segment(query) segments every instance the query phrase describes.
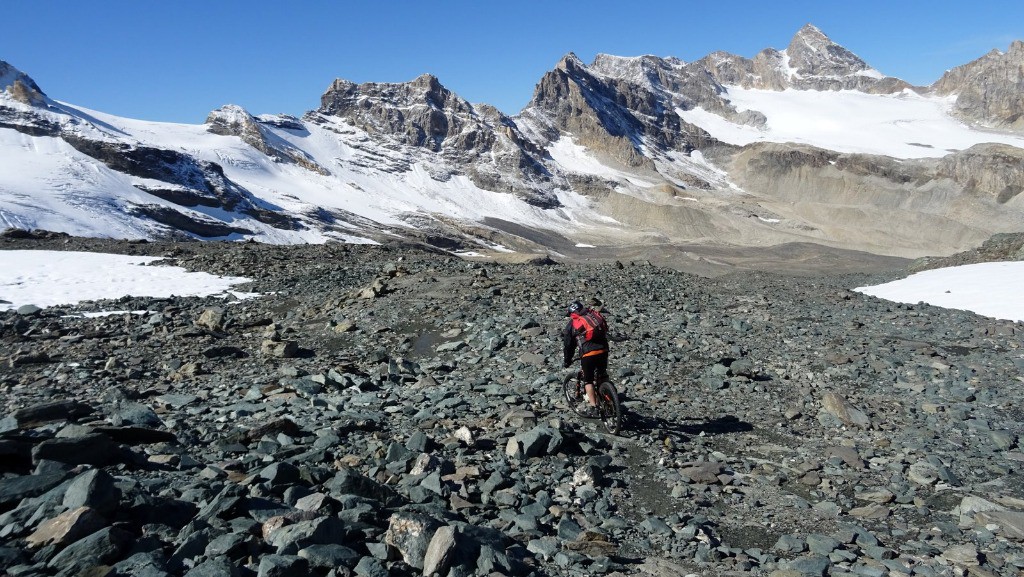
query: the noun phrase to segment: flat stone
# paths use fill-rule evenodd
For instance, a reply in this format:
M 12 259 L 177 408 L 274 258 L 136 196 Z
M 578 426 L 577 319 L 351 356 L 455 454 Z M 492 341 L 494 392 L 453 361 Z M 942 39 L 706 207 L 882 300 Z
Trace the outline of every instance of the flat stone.
M 328 569 L 342 566 L 354 569 L 362 557 L 359 553 L 348 547 L 338 544 L 315 544 L 304 548 L 298 551 L 297 555 L 308 560 L 310 567 Z
M 54 488 L 66 479 L 69 475 L 64 472 L 56 472 L 34 475 L 24 475 L 8 478 L 0 479 L 0 508 L 6 509 L 24 499 L 38 496 Z
M 983 511 L 975 514 L 975 521 L 979 526 L 997 525 L 995 532 L 1009 539 L 1020 541 L 1024 541 L 1024 512 L 1010 511 Z
M 43 460 L 48 460 L 71 464 L 85 464 L 97 466 L 103 466 L 123 461 L 123 456 L 118 445 L 105 435 L 97 433 L 91 433 L 84 436 L 68 438 L 55 438 L 44 441 L 34 447 L 32 454 L 33 463 L 37 463 Z
M 423 575 L 431 575 L 436 574 L 443 575 L 447 574 L 455 555 L 457 533 L 455 528 L 447 525 L 438 528 L 431 539 L 426 551 L 423 563 Z
M 697 483 L 710 485 L 719 483 L 719 476 L 724 470 L 721 463 L 713 462 L 685 465 L 679 469 L 679 473 L 693 483 Z
M 965 566 L 975 566 L 980 564 L 979 557 L 979 553 L 977 547 L 973 544 L 964 544 L 951 547 L 942 552 L 942 558 L 956 565 Z
M 42 522 L 36 530 L 25 539 L 30 548 L 37 548 L 51 544 L 63 548 L 72 543 L 103 528 L 106 524 L 106 520 L 96 511 L 88 507 L 80 507 Z
M 846 399 L 842 396 L 833 392 L 829 392 L 824 395 L 822 399 L 823 408 L 842 422 L 843 424 L 855 426 L 861 428 L 869 428 L 871 424 L 870 418 L 861 411 L 857 409 Z
M 47 567 L 59 571 L 63 574 L 78 574 L 93 567 L 109 564 L 119 559 L 121 555 L 136 540 L 132 534 L 120 529 L 110 527 L 106 527 L 70 544 L 47 562 Z
M 890 508 L 880 504 L 871 504 L 866 506 L 853 508 L 849 510 L 849 514 L 852 516 L 863 519 L 872 519 L 876 520 L 880 519 L 884 519 L 890 516 L 891 512 Z

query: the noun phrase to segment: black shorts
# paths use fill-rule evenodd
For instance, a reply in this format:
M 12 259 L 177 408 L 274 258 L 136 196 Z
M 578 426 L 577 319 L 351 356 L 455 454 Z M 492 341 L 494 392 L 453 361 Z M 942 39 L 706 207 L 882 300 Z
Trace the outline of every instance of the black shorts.
M 608 358 L 608 353 L 604 352 L 596 355 L 586 356 L 581 358 L 581 366 L 584 377 L 584 383 L 595 384 L 595 376 L 599 375 L 603 376 L 607 376 Z

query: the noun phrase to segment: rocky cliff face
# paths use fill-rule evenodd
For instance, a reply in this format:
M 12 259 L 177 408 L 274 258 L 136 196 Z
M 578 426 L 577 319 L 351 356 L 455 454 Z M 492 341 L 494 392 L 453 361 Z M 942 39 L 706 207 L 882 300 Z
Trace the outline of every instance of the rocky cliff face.
M 956 95 L 955 113 L 966 120 L 980 123 L 987 126 L 1009 128 L 1019 130 L 1024 129 L 1024 41 L 1014 41 L 1006 53 L 995 50 L 972 62 L 952 69 L 931 87 L 937 93 L 943 95 Z
M 541 150 L 522 135 L 514 121 L 491 106 L 475 107 L 446 88 L 432 75 L 424 75 L 408 83 L 368 83 L 359 85 L 345 80 L 337 79 L 322 96 L 318 114 L 346 119 L 354 126 L 381 140 L 414 148 L 411 152 L 415 157 L 437 164 L 446 164 L 453 173 L 466 173 L 480 188 L 517 194 L 532 204 L 543 207 L 557 207 L 557 201 L 548 189 L 546 172 L 540 161 Z
M 882 94 L 895 93 L 911 87 L 907 82 L 883 75 L 850 51 L 834 42 L 817 28 L 808 24 L 797 33 L 783 52 L 768 47 L 751 59 L 717 51 L 687 66 L 687 72 L 695 77 L 704 72 L 722 85 L 769 90 L 782 90 L 789 89 L 826 91 L 849 90 Z
M 996 144 L 981 144 L 964 151 L 944 157 L 938 167 L 937 176 L 951 179 L 963 187 L 966 192 L 980 195 L 993 199 L 1000 204 L 1004 204 L 1018 197 L 1024 190 L 1024 150 L 1014 147 Z
M 292 163 L 322 175 L 328 175 L 329 171 L 320 165 L 307 153 L 291 145 L 269 132 L 262 129 L 259 121 L 242 108 L 234 105 L 227 105 L 210 113 L 206 121 L 208 131 L 214 134 L 237 136 L 255 149 L 280 162 Z M 293 119 L 292 126 L 296 126 L 299 120 Z
M 569 54 L 551 71 L 543 77 L 523 115 L 537 125 L 544 127 L 543 136 L 550 141 L 567 132 L 577 143 L 597 152 L 604 154 L 628 167 L 653 170 L 652 157 L 661 151 L 672 150 L 688 153 L 695 149 L 715 142 L 705 131 L 682 120 L 661 89 L 665 81 L 672 82 L 667 68 L 656 61 L 640 62 L 640 69 L 643 74 L 643 83 L 631 78 L 597 73 L 586 66 L 573 54 Z

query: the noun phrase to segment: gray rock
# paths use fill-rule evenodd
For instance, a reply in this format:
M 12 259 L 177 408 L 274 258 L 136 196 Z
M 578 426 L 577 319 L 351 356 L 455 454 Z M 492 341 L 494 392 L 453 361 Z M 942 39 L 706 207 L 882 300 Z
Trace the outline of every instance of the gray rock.
M 73 400 L 57 400 L 37 404 L 14 411 L 12 415 L 19 428 L 29 428 L 53 422 L 73 421 L 92 414 L 95 410 L 88 404 Z
M 423 562 L 423 575 L 430 575 L 437 574 L 446 575 L 454 560 L 457 543 L 457 533 L 454 527 L 445 525 L 438 528 L 434 533 L 427 547 Z
M 162 554 L 155 552 L 139 552 L 113 565 L 112 569 L 114 573 L 119 576 L 132 577 L 169 577 L 171 574 L 167 571 L 166 562 Z
M 24 499 L 39 496 L 59 485 L 68 477 L 68 473 L 62 471 L 51 473 L 32 475 L 24 475 L 0 479 L 0 508 L 6 509 Z
M 773 547 L 773 550 L 790 553 L 800 553 L 806 550 L 807 544 L 805 540 L 795 535 L 789 535 L 787 534 L 780 537 Z
M 110 514 L 120 505 L 121 491 L 116 487 L 114 478 L 103 470 L 94 469 L 85 472 L 74 478 L 68 486 L 63 499 L 63 506 L 69 509 L 76 509 L 80 507 L 89 507 L 104 515 Z
M 123 461 L 125 457 L 122 453 L 120 447 L 107 436 L 99 433 L 91 433 L 80 437 L 50 439 L 40 443 L 33 448 L 32 455 L 33 463 L 38 463 L 43 460 L 57 461 L 63 463 L 103 466 Z
M 290 463 L 284 462 L 278 462 L 267 466 L 258 473 L 259 478 L 266 481 L 273 487 L 278 487 L 292 485 L 299 482 L 301 478 L 299 468 Z
M 870 418 L 860 410 L 855 408 L 849 401 L 839 394 L 833 392 L 829 392 L 824 395 L 822 399 L 823 408 L 829 413 L 839 419 L 842 423 L 863 428 L 868 428 L 871 424 Z
M 308 560 L 302 557 L 290 555 L 265 555 L 260 558 L 257 577 L 307 577 L 309 574 L 309 564 Z
M 212 559 L 204 561 L 184 573 L 185 577 L 240 577 L 242 574 L 239 568 L 226 559 Z
M 99 566 L 112 564 L 120 558 L 134 540 L 131 534 L 118 528 L 106 527 L 69 545 L 48 561 L 47 566 L 50 570 L 59 571 L 61 575 L 74 575 L 90 570 Z
M 785 565 L 786 569 L 794 572 L 798 575 L 810 577 L 823 577 L 828 574 L 831 563 L 827 556 L 813 555 L 798 558 L 788 561 Z
M 298 551 L 297 556 L 307 559 L 311 568 L 330 569 L 343 566 L 353 570 L 363 557 L 354 550 L 341 544 L 313 544 Z
M 529 458 L 553 454 L 561 447 L 563 439 L 559 431 L 546 426 L 539 426 L 525 433 L 521 433 L 510 439 L 506 452 L 507 456 Z
M 385 535 L 384 540 L 389 546 L 393 547 L 405 562 L 416 569 L 423 569 L 425 556 L 434 534 L 443 524 L 438 520 L 421 514 L 397 512 L 391 515 Z
M 834 551 L 839 548 L 839 542 L 835 539 L 826 535 L 814 534 L 809 534 L 806 539 L 808 549 L 812 554 L 826 557 Z
M 293 524 L 287 525 L 272 532 L 267 538 L 267 543 L 276 549 L 277 553 L 283 555 L 295 555 L 300 550 L 312 545 L 323 544 L 341 544 L 344 539 L 344 526 L 340 520 L 334 517 L 321 517 L 316 519 L 299 521 Z
M 334 496 L 347 495 L 354 495 L 377 501 L 387 506 L 394 504 L 400 500 L 396 493 L 390 488 L 375 481 L 349 468 L 341 468 L 333 478 L 324 485 Z
M 362 557 L 354 569 L 355 574 L 361 577 L 389 577 L 389 573 L 385 566 L 379 560 L 372 557 Z
M 152 428 L 158 428 L 163 427 L 163 422 L 151 407 L 137 403 L 120 403 L 110 418 L 111 422 L 114 426 L 136 426 Z
M 639 527 L 649 533 L 656 535 L 672 535 L 672 528 L 663 520 L 657 517 L 649 517 L 640 523 Z

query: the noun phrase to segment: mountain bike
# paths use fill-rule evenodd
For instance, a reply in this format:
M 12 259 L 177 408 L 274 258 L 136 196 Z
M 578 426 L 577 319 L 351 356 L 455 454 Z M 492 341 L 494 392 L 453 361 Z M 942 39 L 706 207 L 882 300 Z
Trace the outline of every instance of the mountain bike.
M 607 373 L 602 372 L 595 376 L 595 389 L 598 416 L 601 420 L 604 427 L 610 434 L 618 434 L 621 429 L 622 421 L 622 412 L 620 400 L 617 390 L 608 378 Z M 580 412 L 579 408 L 582 403 L 587 401 L 583 373 L 580 369 L 577 373 L 567 375 L 563 381 L 563 393 L 570 407 L 577 415 L 584 416 Z

